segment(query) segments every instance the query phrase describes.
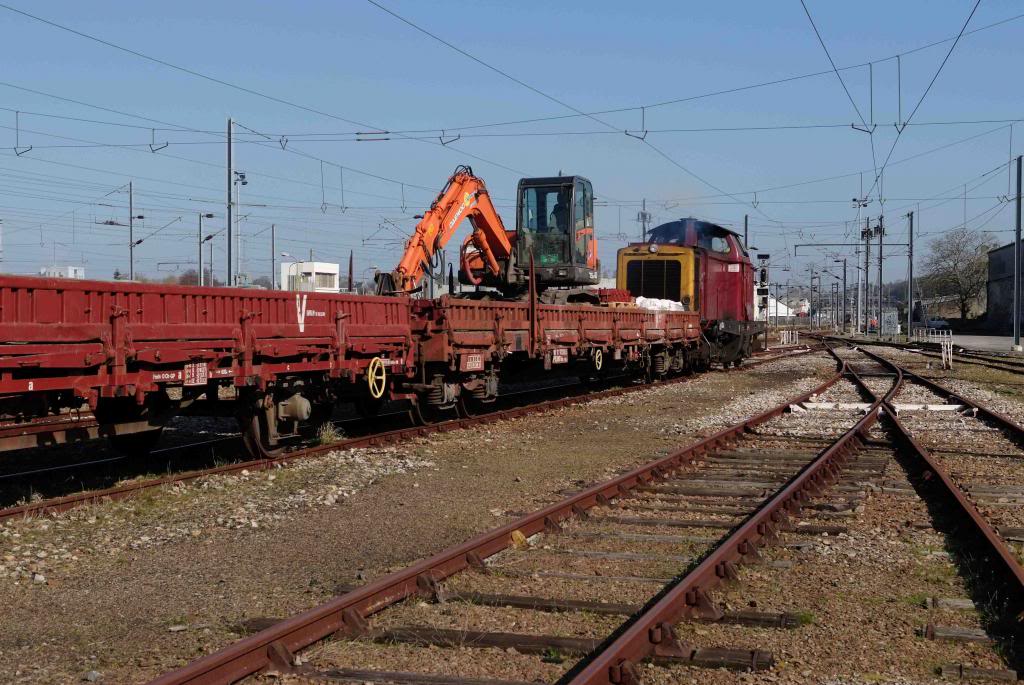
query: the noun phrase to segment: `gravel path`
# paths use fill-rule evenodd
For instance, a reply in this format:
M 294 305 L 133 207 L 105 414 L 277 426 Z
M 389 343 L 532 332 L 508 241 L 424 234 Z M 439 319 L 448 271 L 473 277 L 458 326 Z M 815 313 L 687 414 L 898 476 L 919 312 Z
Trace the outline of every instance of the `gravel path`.
M 817 355 L 773 362 L 745 372 L 708 374 L 694 380 L 497 424 L 438 435 L 390 449 L 360 450 L 299 462 L 273 472 L 214 477 L 188 485 L 149 491 L 136 500 L 108 503 L 46 519 L 6 522 L 0 529 L 0 599 L 7 620 L 0 623 L 0 675 L 4 682 L 33 683 L 74 682 L 94 670 L 102 682 L 138 682 L 238 639 L 238 624 L 249 617 L 289 615 L 330 598 L 339 582 L 349 584 L 383 574 L 508 520 L 509 512 L 527 510 L 558 498 L 559 491 L 607 478 L 815 385 L 835 367 L 826 357 Z

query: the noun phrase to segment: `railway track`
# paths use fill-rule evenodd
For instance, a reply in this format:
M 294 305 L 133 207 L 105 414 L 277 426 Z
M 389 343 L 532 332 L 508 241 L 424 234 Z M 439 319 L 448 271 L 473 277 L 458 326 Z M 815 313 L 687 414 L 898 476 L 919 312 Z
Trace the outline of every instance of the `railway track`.
M 1004 415 L 937 382 L 907 370 L 891 360 L 867 350 L 858 349 L 876 365 L 898 375 L 904 382 L 898 392 L 883 400 L 887 433 L 883 446 L 895 448 L 893 454 L 908 475 L 915 493 L 931 507 L 933 528 L 951 540 L 960 574 L 969 580 L 970 597 L 959 600 L 979 613 L 980 628 L 966 628 L 928 623 L 921 631 L 931 639 L 998 641 L 1005 659 L 1018 670 L 984 669 L 973 677 L 1014 680 L 1024 665 L 1024 468 L 1024 427 Z M 880 389 L 872 379 L 858 379 L 858 383 L 873 400 L 879 399 Z
M 954 357 L 961 363 L 993 369 L 1017 375 L 1024 375 L 1024 360 L 1018 360 L 1001 355 L 974 352 L 954 346 Z M 889 347 L 913 352 L 922 356 L 933 359 L 941 359 L 941 354 L 935 351 L 937 347 L 933 344 L 923 343 L 902 343 L 882 341 L 865 341 L 855 343 L 863 345 Z
M 437 432 L 445 432 L 479 424 L 509 419 L 570 405 L 632 392 L 651 387 L 646 384 L 589 392 L 526 404 L 475 416 L 455 418 L 424 426 L 412 426 L 368 433 L 334 442 L 295 449 L 269 459 L 236 459 L 226 464 L 171 473 L 160 477 L 140 478 L 103 488 L 86 490 L 29 502 L 0 509 L 0 519 L 57 513 L 88 504 L 132 497 L 145 490 L 175 483 L 186 482 L 213 475 L 264 470 L 283 464 L 333 451 L 392 444 Z M 155 451 L 156 458 L 162 462 L 183 461 L 191 457 L 194 450 L 199 449 L 210 459 L 229 460 L 228 452 L 234 447 L 236 455 L 242 451 L 239 435 L 204 441 L 197 445 L 182 445 Z M 790 356 L 810 353 L 817 350 L 811 348 L 763 356 L 742 366 L 742 370 Z M 122 461 L 121 457 L 84 464 L 103 467 L 113 461 Z M 694 376 L 684 376 L 665 381 L 669 383 L 685 382 Z M 40 475 L 48 476 L 51 471 L 43 470 Z
M 367 585 L 345 592 L 334 600 L 287 620 L 262 622 L 270 627 L 153 683 L 230 683 L 263 669 L 292 673 L 302 682 L 475 683 L 509 682 L 512 672 L 573 683 L 636 683 L 645 660 L 671 665 L 757 669 L 770 668 L 775 657 L 766 650 L 728 645 L 697 646 L 679 638 L 676 625 L 682 620 L 794 628 L 801 618 L 784 612 L 722 611 L 710 591 L 739 577 L 738 565 L 757 562 L 763 549 L 782 535 L 809 536 L 842 533 L 843 527 L 827 520 L 795 524 L 801 513 L 818 511 L 812 501 L 836 486 L 849 489 L 879 469 L 877 461 L 858 457 L 863 435 L 878 420 L 878 412 L 850 413 L 824 432 L 818 417 L 786 411 L 842 384 L 852 393 L 852 382 L 839 372 L 815 389 L 657 461 L 593 487 Z M 330 635 L 355 641 L 346 644 L 362 663 L 392 663 L 396 668 L 375 669 L 318 658 L 317 665 L 295 666 L 297 652 Z M 429 674 L 436 648 L 458 648 L 443 670 Z M 508 658 L 482 660 L 466 652 L 482 648 L 503 648 Z M 510 632 L 505 613 L 511 609 L 525 614 Z M 610 591 L 633 601 L 611 603 L 598 600 Z M 784 569 L 788 564 L 767 562 L 764 567 Z M 403 603 L 403 599 L 424 598 L 430 603 Z M 666 554 L 666 543 L 685 553 Z M 844 491 L 837 507 L 851 500 Z
M 1014 532 L 978 509 L 988 492 L 951 476 L 906 425 L 903 414 L 926 411 L 897 401 L 907 384 L 930 384 L 879 356 L 852 350 L 834 352 L 841 370 L 814 390 L 633 471 L 593 487 L 364 586 L 340 589 L 338 598 L 288 619 L 253 620 L 254 635 L 155 680 L 153 684 L 234 682 L 263 669 L 287 675 L 287 682 L 430 683 L 436 685 L 498 685 L 516 682 L 627 683 L 673 681 L 672 669 L 711 667 L 708 680 L 723 669 L 759 670 L 773 667 L 780 656 L 758 646 L 767 631 L 798 633 L 808 620 L 802 612 L 742 608 L 733 598 L 765 595 L 767 608 L 787 583 L 806 592 L 807 581 L 793 568 L 789 555 L 835 550 L 815 538 L 843 538 L 852 513 L 875 493 L 886 507 L 892 498 L 911 498 L 926 519 L 906 524 L 911 530 L 955 541 L 951 555 L 973 598 L 926 597 L 921 600 L 940 616 L 949 616 L 949 607 L 984 609 L 980 629 L 928 623 L 915 635 L 892 638 L 915 641 L 915 659 L 924 648 L 961 660 L 938 665 L 945 677 L 1015 679 L 987 643 L 996 639 L 1010 664 L 1017 663 L 1024 574 L 1009 545 Z M 822 566 L 834 573 L 833 586 L 854 580 L 826 554 Z M 1000 421 L 978 405 L 947 393 L 946 398 L 969 406 L 981 420 Z M 788 642 L 814 653 L 806 639 L 795 635 Z M 840 648 L 842 662 L 856 659 Z M 900 569 L 889 582 L 900 585 Z

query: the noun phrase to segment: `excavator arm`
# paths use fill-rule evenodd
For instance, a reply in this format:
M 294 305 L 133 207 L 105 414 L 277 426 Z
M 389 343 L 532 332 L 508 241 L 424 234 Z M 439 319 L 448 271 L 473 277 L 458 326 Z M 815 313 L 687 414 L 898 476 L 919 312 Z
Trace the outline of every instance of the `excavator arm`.
M 468 219 L 474 230 L 462 246 L 461 261 L 465 273 L 473 282 L 480 278 L 473 273 L 481 267 L 495 277 L 500 278 L 503 264 L 512 259 L 515 233 L 506 230 L 491 200 L 483 180 L 475 176 L 469 166 L 458 166 L 438 196 L 421 218 L 407 244 L 400 262 L 392 273 L 378 280 L 378 293 L 414 293 L 430 268 L 435 256 L 450 240 L 464 219 Z

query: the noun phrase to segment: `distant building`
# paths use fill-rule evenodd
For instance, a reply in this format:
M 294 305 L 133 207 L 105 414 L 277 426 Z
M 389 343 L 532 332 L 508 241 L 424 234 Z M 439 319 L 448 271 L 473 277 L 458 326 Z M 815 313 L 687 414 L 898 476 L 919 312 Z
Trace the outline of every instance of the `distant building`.
M 340 289 L 340 265 L 336 263 L 312 262 L 287 262 L 280 264 L 280 272 L 282 289 L 287 290 L 326 293 L 338 293 Z
M 1014 259 L 1013 242 L 989 251 L 988 256 L 988 275 L 986 292 L 987 296 L 986 328 L 995 333 L 1008 334 L 1012 332 L 1013 282 L 1013 265 Z
M 40 269 L 40 275 L 47 278 L 82 279 L 86 278 L 84 267 L 71 265 L 64 266 L 50 265 Z

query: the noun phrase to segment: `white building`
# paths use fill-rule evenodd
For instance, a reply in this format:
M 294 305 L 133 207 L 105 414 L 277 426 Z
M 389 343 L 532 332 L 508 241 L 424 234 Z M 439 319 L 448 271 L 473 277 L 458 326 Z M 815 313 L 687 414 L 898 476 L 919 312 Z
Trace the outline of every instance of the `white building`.
M 289 290 L 328 293 L 337 293 L 341 290 L 340 281 L 340 265 L 336 263 L 312 262 L 304 261 L 302 262 L 285 262 L 280 264 L 280 281 L 282 290 Z
M 768 318 L 773 321 L 777 317 L 781 318 L 795 316 L 796 312 L 790 307 L 776 299 L 775 297 L 770 295 L 768 299 L 767 307 L 762 307 L 758 304 L 755 320 L 765 321 L 766 313 Z
M 71 265 L 63 266 L 51 265 L 40 269 L 40 275 L 47 278 L 84 279 L 86 278 L 84 266 L 77 266 Z

